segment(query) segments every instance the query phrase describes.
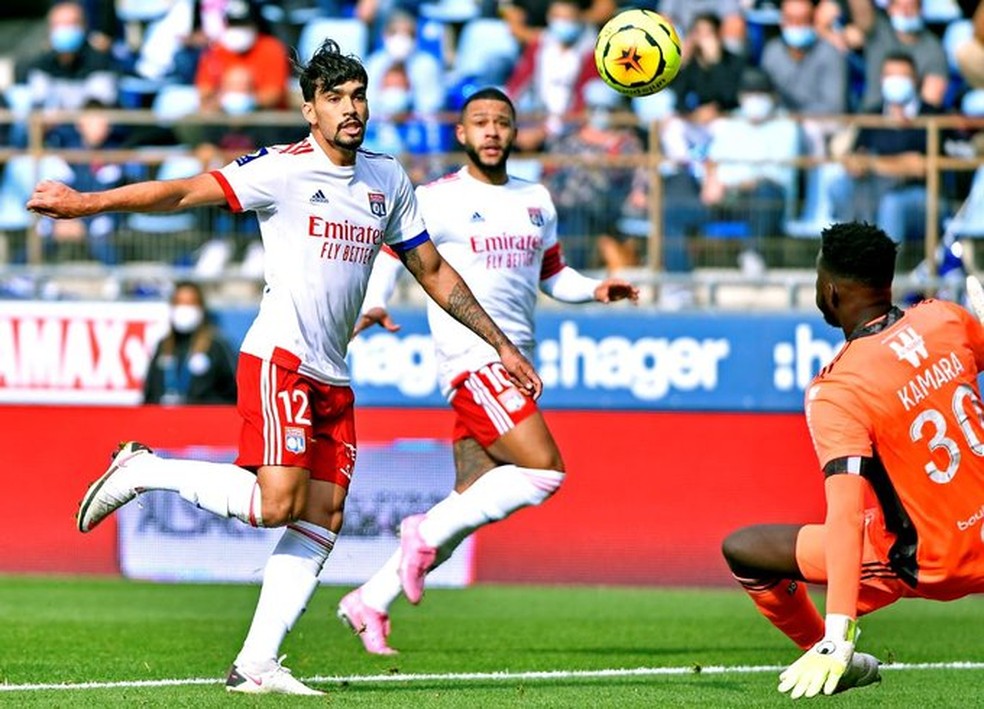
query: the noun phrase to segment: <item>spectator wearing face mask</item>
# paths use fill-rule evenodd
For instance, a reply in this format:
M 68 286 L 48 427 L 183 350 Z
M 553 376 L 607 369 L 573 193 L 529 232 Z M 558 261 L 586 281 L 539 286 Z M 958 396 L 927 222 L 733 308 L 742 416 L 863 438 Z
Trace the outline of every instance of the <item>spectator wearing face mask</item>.
M 391 67 L 398 64 L 403 67 L 409 83 L 409 110 L 418 116 L 431 116 L 441 111 L 445 105 L 446 91 L 443 68 L 435 56 L 419 48 L 417 42 L 417 21 L 413 16 L 403 11 L 396 10 L 389 16 L 384 29 L 381 48 L 372 53 L 364 63 L 368 77 L 367 99 L 374 114 L 380 106 L 382 87 L 382 78 Z M 393 101 L 393 95 L 383 100 Z
M 702 204 L 711 210 L 711 218 L 716 221 L 742 222 L 748 226 L 749 245 L 738 259 L 744 271 L 757 272 L 764 268 L 764 243 L 766 239 L 780 236 L 785 205 L 795 177 L 795 168 L 791 163 L 799 156 L 800 144 L 798 129 L 793 120 L 776 115 L 776 96 L 769 77 L 758 68 L 745 68 L 739 87 L 739 108 L 736 115 L 719 120 L 712 126 L 700 196 Z
M 254 106 L 258 110 L 281 109 L 287 107 L 287 84 L 289 77 L 289 62 L 287 50 L 281 41 L 272 35 L 262 31 L 260 17 L 251 3 L 246 0 L 230 0 L 226 10 L 226 27 L 217 43 L 211 44 L 201 56 L 196 73 L 195 82 L 201 97 L 200 104 L 203 111 L 217 110 L 223 74 L 235 67 L 244 67 L 252 74 Z
M 196 282 L 183 281 L 176 284 L 170 300 L 170 327 L 167 334 L 157 347 L 149 366 L 144 384 L 144 403 L 169 405 L 192 404 L 231 404 L 236 402 L 235 365 L 231 350 L 209 318 L 202 290 Z
M 526 46 L 506 86 L 506 91 L 517 105 L 519 111 L 545 114 L 545 119 L 534 125 L 521 125 L 516 140 L 516 148 L 523 150 L 539 149 L 548 138 L 555 137 L 562 132 L 565 117 L 580 112 L 583 107 L 582 90 L 586 83 L 597 76 L 593 53 L 596 36 L 594 30 L 585 23 L 582 0 L 551 0 L 547 14 L 547 29 Z
M 505 20 L 514 36 L 520 45 L 524 46 L 535 40 L 540 33 L 546 29 L 548 22 L 548 15 L 550 0 L 497 0 L 497 14 Z M 620 9 L 617 0 L 589 0 L 586 4 L 584 18 L 589 24 L 600 27 Z
M 599 167 L 614 158 L 642 155 L 643 149 L 641 141 L 631 125 L 617 123 L 614 114 L 628 110 L 624 100 L 598 78 L 588 83 L 584 89 L 586 118 L 577 129 L 566 132 L 548 145 L 550 154 L 578 157 L 586 162 L 567 161 L 547 166 L 542 181 L 550 192 L 558 213 L 558 232 L 568 264 L 579 269 L 593 267 L 596 255 L 608 271 L 613 272 L 636 265 L 638 261 L 635 241 L 619 232 L 618 225 L 624 200 L 633 185 L 634 170 L 631 165 L 612 165 Z
M 933 32 L 926 28 L 921 15 L 922 0 L 889 0 L 884 14 L 878 11 L 872 0 L 849 0 L 852 20 L 864 38 L 862 46 L 853 47 L 863 51 L 865 63 L 865 88 L 861 103 L 861 111 L 869 112 L 881 105 L 881 71 L 886 56 L 902 53 L 908 54 L 915 64 L 917 75 L 921 77 L 920 98 L 923 103 L 937 107 L 942 106 L 947 90 L 949 71 L 945 54 L 940 40 Z
M 409 74 L 405 65 L 401 63 L 395 63 L 390 65 L 376 82 L 377 94 L 371 103 L 372 119 L 368 124 L 363 148 L 370 151 L 398 155 L 412 182 L 419 184 L 438 178 L 445 171 L 446 165 L 432 158 L 448 150 L 442 124 L 433 117 L 422 116 L 413 110 L 413 101 Z
M 118 86 L 117 74 L 113 71 L 110 55 L 95 49 L 87 41 L 87 23 L 82 5 L 76 2 L 55 2 L 47 15 L 49 50 L 33 61 L 26 73 L 33 106 L 38 108 L 56 110 L 78 110 L 90 99 L 106 105 L 113 105 L 117 102 Z
M 119 217 L 114 214 L 103 214 L 98 216 L 64 220 L 40 218 L 37 223 L 37 230 L 42 240 L 46 259 L 54 261 L 94 261 L 113 266 L 121 262 L 115 241 Z M 52 147 L 95 151 L 117 149 L 123 146 L 123 132 L 110 121 L 106 113 L 107 106 L 89 99 L 73 125 L 51 136 Z M 103 190 L 119 186 L 124 182 L 123 166 L 98 159 L 87 162 L 64 163 L 61 158 L 51 157 L 60 163 L 61 179 L 77 190 Z
M 742 8 L 743 0 L 659 0 L 655 9 L 669 19 L 677 28 L 690 28 L 699 15 L 713 14 L 718 18 L 720 25 L 720 33 L 724 44 L 731 53 L 742 55 L 746 52 L 746 43 L 747 27 Z
M 824 39 L 818 37 L 814 24 L 814 9 L 812 0 L 783 0 L 780 9 L 780 36 L 769 41 L 764 48 L 760 66 L 769 77 L 777 93 L 781 106 L 793 113 L 822 116 L 840 115 L 846 111 L 847 87 L 847 59 Z
M 781 108 L 791 113 L 809 116 L 830 117 L 844 114 L 847 110 L 848 82 L 847 57 L 816 32 L 813 0 L 783 0 L 780 9 L 780 36 L 769 41 L 764 48 L 760 65 L 775 88 Z M 817 158 L 825 156 L 828 138 L 839 128 L 836 122 L 808 120 L 803 122 L 802 129 L 809 153 Z
M 908 239 L 921 239 L 925 228 L 925 208 L 927 196 L 925 184 L 925 161 L 927 141 L 925 128 L 910 125 L 913 117 L 937 114 L 937 110 L 920 99 L 918 74 L 914 60 L 908 53 L 901 52 L 887 55 L 882 64 L 879 93 L 883 103 L 873 111 L 893 120 L 890 127 L 867 127 L 860 130 L 845 158 L 846 175 L 831 187 L 836 218 L 873 222 L 898 243 Z
M 206 144 L 217 149 L 221 154 L 209 156 L 209 162 L 215 161 L 219 167 L 242 154 L 252 152 L 261 146 L 298 140 L 305 136 L 293 128 L 288 129 L 272 126 L 251 124 L 242 119 L 258 109 L 255 81 L 252 71 L 244 65 L 234 65 L 223 74 L 218 90 L 215 109 L 205 109 L 203 113 L 216 115 L 216 122 L 208 125 L 183 127 L 178 133 L 189 142 Z M 204 146 L 199 145 L 198 156 L 205 157 Z

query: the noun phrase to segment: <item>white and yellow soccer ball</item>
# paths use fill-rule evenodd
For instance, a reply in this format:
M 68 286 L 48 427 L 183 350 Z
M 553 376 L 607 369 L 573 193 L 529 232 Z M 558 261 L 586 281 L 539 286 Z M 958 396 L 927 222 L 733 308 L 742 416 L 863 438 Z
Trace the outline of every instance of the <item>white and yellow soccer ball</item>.
M 677 32 L 671 22 L 657 12 L 645 9 L 630 9 L 621 12 L 613 17 L 601 28 L 596 41 L 594 57 L 597 69 L 602 79 L 618 92 L 630 96 L 648 96 L 665 88 L 677 75 L 681 62 L 681 43 Z

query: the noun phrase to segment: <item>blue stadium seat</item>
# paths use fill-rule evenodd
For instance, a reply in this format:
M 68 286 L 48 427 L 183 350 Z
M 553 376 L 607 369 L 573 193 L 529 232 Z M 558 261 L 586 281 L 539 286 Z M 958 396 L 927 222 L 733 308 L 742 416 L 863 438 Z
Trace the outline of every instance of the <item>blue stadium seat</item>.
M 484 77 L 490 83 L 504 83 L 519 56 L 520 47 L 505 21 L 493 18 L 476 18 L 465 23 L 458 38 L 455 63 L 453 72 L 456 77 Z
M 956 49 L 965 42 L 969 40 L 973 37 L 973 23 L 969 20 L 957 20 L 948 24 L 944 31 L 941 39 L 943 47 L 951 73 L 955 74 L 959 74 L 959 68 L 956 61 Z
M 947 231 L 958 237 L 969 238 L 984 238 L 984 166 L 976 170 L 969 193 L 962 210 L 947 225 Z
M 787 235 L 796 238 L 817 238 L 822 230 L 834 221 L 833 204 L 830 192 L 830 185 L 843 174 L 844 169 L 838 162 L 817 166 L 806 171 L 805 190 L 802 213 L 797 218 L 787 218 L 784 227 Z
M 357 19 L 351 18 L 330 18 L 322 17 L 309 21 L 301 31 L 298 41 L 298 52 L 303 63 L 308 61 L 325 38 L 330 38 L 336 41 L 344 54 L 352 54 L 364 60 L 368 56 L 369 40 L 369 31 L 367 26 Z
M 157 118 L 164 122 L 174 121 L 188 115 L 198 112 L 200 105 L 200 95 L 198 90 L 194 85 L 170 84 L 161 88 L 154 98 L 151 108 Z

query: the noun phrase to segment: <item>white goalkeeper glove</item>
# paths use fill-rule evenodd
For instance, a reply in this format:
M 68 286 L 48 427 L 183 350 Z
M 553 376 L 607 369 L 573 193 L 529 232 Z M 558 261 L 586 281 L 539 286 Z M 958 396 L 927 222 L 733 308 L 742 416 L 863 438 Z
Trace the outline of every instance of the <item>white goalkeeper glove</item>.
M 827 696 L 834 692 L 840 679 L 850 664 L 859 632 L 856 621 L 845 615 L 827 614 L 825 622 L 825 634 L 823 639 L 815 645 L 794 663 L 781 673 L 778 692 L 789 692 L 792 699 L 816 696 L 822 690 Z

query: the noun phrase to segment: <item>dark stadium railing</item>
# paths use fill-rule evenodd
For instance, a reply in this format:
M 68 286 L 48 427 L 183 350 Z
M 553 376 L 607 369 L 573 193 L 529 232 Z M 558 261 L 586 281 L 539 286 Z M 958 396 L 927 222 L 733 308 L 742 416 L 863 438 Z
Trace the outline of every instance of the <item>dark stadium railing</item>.
M 83 243 L 61 242 L 46 231 L 33 216 L 15 212 L 33 182 L 45 175 L 40 157 L 73 165 L 90 163 L 122 165 L 124 182 L 155 177 L 161 169 L 183 158 L 181 170 L 213 168 L 237 156 L 241 151 L 212 155 L 209 163 L 195 146 L 152 146 L 102 150 L 56 149 L 46 145 L 45 134 L 53 127 L 74 124 L 81 112 L 33 113 L 25 117 L 0 110 L 0 129 L 18 125 L 27 145 L 23 149 L 0 145 L 0 164 L 18 166 L 19 185 L 6 168 L 0 187 L 0 256 L 4 278 L 36 279 L 39 283 L 56 277 L 74 284 L 112 277 L 118 280 L 171 279 L 179 275 L 242 285 L 246 293 L 262 274 L 243 262 L 259 235 L 245 221 L 233 222 L 226 211 L 208 208 L 180 223 L 118 217 L 111 232 L 116 258 L 110 263 L 100 262 Z M 724 229 L 717 235 L 687 239 L 693 270 L 687 273 L 664 272 L 663 216 L 665 199 L 662 171 L 668 163 L 661 151 L 660 122 L 638 127 L 630 114 L 615 119 L 637 127 L 649 149 L 635 156 L 581 156 L 546 153 L 515 153 L 512 161 L 517 169 L 537 179 L 542 172 L 577 164 L 596 170 L 632 169 L 648 173 L 647 210 L 621 220 L 629 239 L 639 239 L 642 262 L 630 271 L 634 279 L 653 288 L 676 283 L 696 289 L 700 303 L 724 307 L 797 307 L 809 302 L 818 232 L 809 223 L 805 232 L 777 234 L 764 245 L 767 271 L 742 273 L 735 260 L 745 243 L 741 236 Z M 980 197 L 968 199 L 970 174 L 984 165 L 982 155 L 954 157 L 944 151 L 952 137 L 984 129 L 984 120 L 958 115 L 917 117 L 904 127 L 926 130 L 927 148 L 922 172 L 927 190 L 925 239 L 901 245 L 902 287 L 932 290 L 942 282 L 934 275 L 947 223 L 954 224 L 953 216 L 984 208 Z M 152 111 L 102 110 L 112 125 L 132 128 L 165 127 L 185 131 L 223 124 L 213 116 L 191 115 L 165 122 Z M 461 164 L 463 154 L 452 151 L 398 155 L 415 180 L 430 179 Z M 297 111 L 258 113 L 236 118 L 236 126 L 297 128 L 303 136 L 303 123 Z M 594 251 L 595 234 L 564 234 L 565 247 L 586 270 L 604 270 Z M 797 121 L 829 121 L 849 131 L 864 127 L 902 127 L 878 115 L 815 117 L 790 116 Z M 806 156 L 778 163 L 795 168 L 800 176 L 797 181 L 809 190 L 805 177 L 821 166 L 841 162 L 827 154 L 822 158 Z M 799 189 L 784 210 L 793 221 L 809 208 L 809 195 Z M 972 237 L 963 241 L 970 267 L 976 268 Z M 618 213 L 626 194 L 604 194 Z M 205 249 L 211 247 L 212 262 L 203 265 Z M 25 159 L 33 167 L 33 175 L 24 175 Z M 454 114 L 438 118 L 446 124 L 454 123 Z M 216 248 L 224 243 L 225 254 L 216 255 Z M 99 288 L 90 286 L 87 294 L 98 293 Z M 197 167 L 188 157 L 201 157 Z M 521 123 L 536 117 L 522 116 Z

